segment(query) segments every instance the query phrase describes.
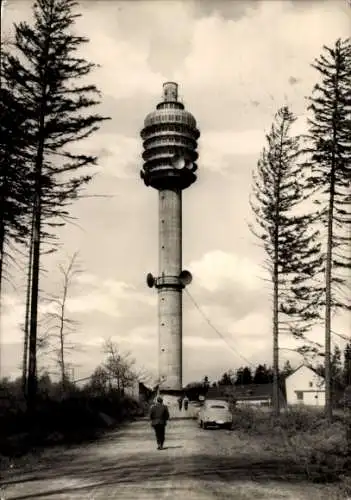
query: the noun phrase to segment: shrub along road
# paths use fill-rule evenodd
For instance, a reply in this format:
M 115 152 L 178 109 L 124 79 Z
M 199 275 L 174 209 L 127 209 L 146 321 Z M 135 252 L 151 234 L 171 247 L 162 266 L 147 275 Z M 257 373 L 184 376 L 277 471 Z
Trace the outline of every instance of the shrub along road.
M 59 448 L 48 450 L 38 458 L 31 470 L 13 468 L 2 480 L 2 496 L 7 500 L 37 499 L 42 500 L 76 499 L 93 500 L 125 500 L 184 499 L 201 500 L 212 499 L 216 500 L 283 499 L 297 500 L 346 498 L 336 495 L 336 487 L 307 483 L 301 465 L 278 455 L 267 443 L 265 438 L 252 437 L 235 431 L 198 429 L 196 421 L 177 420 L 169 423 L 164 451 L 158 451 L 155 445 L 153 433 L 147 421 L 134 422 L 119 430 L 110 433 L 97 442 L 69 448 Z

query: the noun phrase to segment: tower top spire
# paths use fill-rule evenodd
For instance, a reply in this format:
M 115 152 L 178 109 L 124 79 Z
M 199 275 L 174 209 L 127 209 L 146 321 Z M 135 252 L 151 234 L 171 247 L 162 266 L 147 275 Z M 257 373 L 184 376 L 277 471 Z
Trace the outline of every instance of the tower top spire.
M 178 84 L 174 82 L 165 82 L 163 85 L 163 98 L 164 102 L 177 102 L 178 98 Z

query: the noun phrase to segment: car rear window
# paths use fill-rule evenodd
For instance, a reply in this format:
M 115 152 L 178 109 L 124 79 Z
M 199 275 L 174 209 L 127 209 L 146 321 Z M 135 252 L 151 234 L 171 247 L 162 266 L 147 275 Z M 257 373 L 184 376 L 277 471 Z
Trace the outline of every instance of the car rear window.
M 227 407 L 223 405 L 211 405 L 210 408 L 217 408 L 224 409 Z

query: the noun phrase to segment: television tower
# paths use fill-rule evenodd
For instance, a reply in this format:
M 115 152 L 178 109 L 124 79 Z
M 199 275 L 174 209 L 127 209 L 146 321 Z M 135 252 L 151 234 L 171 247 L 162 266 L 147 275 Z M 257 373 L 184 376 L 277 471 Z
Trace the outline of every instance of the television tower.
M 156 110 L 146 116 L 141 134 L 144 150 L 142 155 L 144 162 L 140 174 L 146 186 L 151 186 L 159 191 L 159 277 L 154 277 L 150 272 L 147 276 L 147 283 L 150 288 L 154 287 L 158 290 L 159 374 L 159 392 L 176 392 L 182 390 L 182 290 L 193 280 L 190 272 L 182 269 L 182 191 L 196 181 L 197 141 L 200 135 L 195 119 L 178 100 L 178 84 L 166 81 L 163 85 L 163 101 L 156 105 Z

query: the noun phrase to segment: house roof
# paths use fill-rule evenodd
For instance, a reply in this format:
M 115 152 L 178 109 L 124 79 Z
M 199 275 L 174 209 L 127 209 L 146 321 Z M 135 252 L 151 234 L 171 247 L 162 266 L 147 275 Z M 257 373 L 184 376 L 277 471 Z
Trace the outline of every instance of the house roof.
M 225 397 L 231 397 L 231 396 L 237 400 L 244 400 L 248 401 L 259 400 L 271 400 L 273 393 L 273 384 L 269 383 L 267 384 L 250 384 L 239 386 L 221 386 L 213 387 L 209 388 L 206 398 Z M 280 391 L 280 396 L 282 397 L 281 389 Z
M 317 372 L 314 368 L 309 365 L 305 363 L 302 363 L 288 375 L 284 378 L 286 379 L 293 375 L 295 373 L 303 367 L 305 367 L 309 369 L 313 372 L 318 376 L 323 379 L 325 378 Z
M 152 393 L 153 391 L 150 387 L 146 386 L 143 382 L 139 382 L 139 391 L 147 393 Z

